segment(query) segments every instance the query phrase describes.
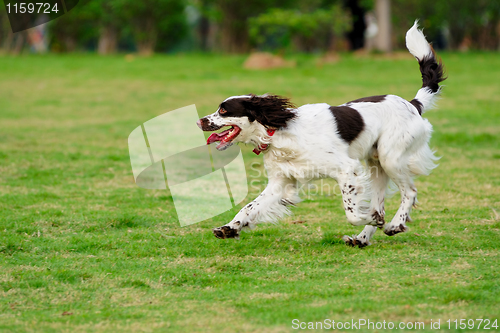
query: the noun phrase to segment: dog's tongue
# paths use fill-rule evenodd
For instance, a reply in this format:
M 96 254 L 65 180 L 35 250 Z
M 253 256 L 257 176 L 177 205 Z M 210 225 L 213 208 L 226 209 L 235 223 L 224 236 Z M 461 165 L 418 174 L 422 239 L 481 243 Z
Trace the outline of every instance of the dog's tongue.
M 208 137 L 207 141 L 207 145 L 208 145 L 214 142 L 220 141 L 227 135 L 230 130 L 231 129 L 229 129 L 219 133 L 213 133 Z
M 208 145 L 214 142 L 221 141 L 221 140 L 224 136 L 217 133 L 213 133 L 208 137 L 207 141 L 207 145 Z

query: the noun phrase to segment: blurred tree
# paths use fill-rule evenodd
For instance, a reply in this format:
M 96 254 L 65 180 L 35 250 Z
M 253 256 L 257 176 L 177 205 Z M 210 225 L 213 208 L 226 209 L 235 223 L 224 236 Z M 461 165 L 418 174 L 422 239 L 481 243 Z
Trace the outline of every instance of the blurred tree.
M 120 17 L 130 24 L 130 29 L 134 38 L 138 52 L 144 55 L 148 55 L 154 52 L 155 48 L 165 50 L 177 43 L 186 35 L 187 29 L 186 16 L 184 12 L 186 2 L 182 0 L 111 0 L 111 6 L 113 11 Z
M 194 7 L 199 14 L 199 18 L 196 27 L 195 35 L 198 40 L 199 44 L 199 48 L 203 51 L 209 51 L 213 46 L 215 33 L 217 29 L 216 22 L 220 22 L 222 17 L 221 13 L 217 8 L 214 0 L 188 0 L 189 4 Z
M 97 45 L 97 50 L 99 54 L 105 54 L 116 53 L 118 46 L 118 42 L 120 34 L 121 28 L 125 22 L 124 18 L 117 11 L 113 9 L 113 0 L 92 0 L 88 5 L 90 10 L 94 13 L 99 32 L 99 39 Z
M 50 22 L 49 29 L 52 41 L 51 42 L 53 51 L 64 51 L 71 52 L 84 47 L 88 48 L 89 44 L 96 40 L 98 33 L 98 27 L 96 24 L 96 14 L 93 6 L 87 6 L 91 0 L 80 0 L 78 7 L 70 11 L 64 15 Z
M 303 0 L 255 0 L 249 1 L 227 0 L 209 0 L 220 13 L 218 17 L 220 32 L 220 45 L 222 50 L 228 52 L 233 52 L 237 53 L 246 52 L 250 49 L 248 19 L 256 16 L 271 8 L 291 8 L 301 2 L 308 3 Z M 315 2 L 315 0 L 311 0 L 310 2 Z
M 376 19 L 378 23 L 378 33 L 375 39 L 375 47 L 379 50 L 385 52 L 391 52 L 392 50 L 391 31 L 392 33 L 391 18 L 391 0 L 375 0 L 375 13 Z
M 197 31 L 200 41 L 200 49 L 203 51 L 208 51 L 208 43 L 210 31 L 210 23 L 211 9 L 210 5 L 209 0 L 201 0 L 197 3 L 200 14 L 200 17 L 198 27 L 198 31 Z
M 63 16 L 51 22 L 49 26 L 52 50 L 71 51 L 78 49 L 96 49 L 103 54 L 115 52 L 118 47 L 137 50 L 143 54 L 149 54 L 156 50 L 170 50 L 182 42 L 186 43 L 188 32 L 186 5 L 194 12 L 191 29 L 196 29 L 190 37 L 197 36 L 202 50 L 206 50 L 218 44 L 217 49 L 226 52 L 247 52 L 252 44 L 267 48 L 294 48 L 298 50 L 325 49 L 335 36 L 344 34 L 347 16 L 341 5 L 351 8 L 353 22 L 359 23 L 357 35 L 351 36 L 354 44 L 359 45 L 363 11 L 357 9 L 371 10 L 384 7 L 385 19 L 378 15 L 378 28 L 387 32 L 391 29 L 382 29 L 384 25 L 389 28 L 392 23 L 392 38 L 386 33 L 385 44 L 390 46 L 391 40 L 396 47 L 403 48 L 405 32 L 418 17 L 421 25 L 436 47 L 445 47 L 447 43 L 452 49 L 500 49 L 500 0 L 450 0 L 444 1 L 422 0 L 254 0 L 243 2 L 235 0 L 80 0 L 78 6 Z M 28 33 L 12 34 L 3 6 L 0 10 L 0 46 L 9 52 L 20 52 L 27 45 Z M 387 22 L 390 13 L 391 21 Z
M 449 0 L 445 1 L 425 0 L 393 0 L 393 13 L 392 17 L 396 32 L 395 39 L 399 47 L 404 47 L 404 31 L 413 24 L 415 19 L 420 19 L 420 25 L 425 28 L 425 32 L 437 47 L 446 47 L 446 40 L 452 49 L 460 48 L 464 49 L 471 48 L 497 50 L 500 45 L 500 1 L 484 0 Z
M 347 36 L 350 42 L 351 50 L 363 49 L 365 42 L 365 31 L 367 27 L 365 20 L 365 14 L 367 9 L 363 7 L 361 1 L 357 0 L 345 0 L 344 3 L 345 7 L 350 11 L 352 19 L 352 28 L 348 30 Z
M 254 44 L 263 49 L 280 49 L 293 48 L 296 50 L 304 51 L 323 50 L 331 48 L 333 36 L 341 36 L 351 27 L 351 21 L 350 17 L 340 5 L 334 5 L 327 9 L 320 8 L 309 12 L 304 12 L 296 10 L 274 8 L 254 18 L 250 18 L 250 35 Z
M 184 12 L 185 0 L 146 0 L 142 1 L 126 0 L 80 0 L 79 6 L 51 23 L 50 27 L 53 50 L 73 51 L 79 48 L 96 48 L 100 54 L 108 54 L 116 51 L 121 40 L 131 36 L 135 42 L 136 49 L 142 54 L 151 54 L 155 49 L 166 50 L 178 43 L 185 35 L 187 31 L 186 17 Z
M 469 47 L 479 49 L 485 49 L 496 50 L 499 48 L 500 36 L 500 0 L 477 0 L 473 1 L 461 0 L 451 0 L 445 4 L 448 6 L 444 8 L 445 14 L 439 12 L 439 17 L 443 17 L 443 22 L 447 23 L 449 27 L 450 37 L 450 43 L 452 48 Z
M 5 53 L 9 52 L 12 43 L 13 35 L 6 11 L 4 6 L 0 6 L 0 49 L 2 53 L 6 52 Z

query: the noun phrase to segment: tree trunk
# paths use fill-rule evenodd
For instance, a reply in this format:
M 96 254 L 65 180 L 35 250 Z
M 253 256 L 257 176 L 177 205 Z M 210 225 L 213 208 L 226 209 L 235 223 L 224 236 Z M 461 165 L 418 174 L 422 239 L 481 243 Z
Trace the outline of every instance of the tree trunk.
M 241 21 L 235 20 L 225 20 L 221 25 L 221 47 L 223 51 L 231 53 L 244 53 L 249 51 L 249 41 L 247 29 L 246 25 L 243 25 Z
M 11 49 L 11 46 L 13 42 L 14 37 L 14 33 L 11 32 L 13 31 L 8 31 L 6 34 L 6 36 L 2 42 L 2 48 L 5 53 L 9 53 Z
M 391 19 L 390 0 L 376 0 L 375 9 L 375 13 L 378 26 L 378 33 L 375 39 L 375 48 L 383 52 L 392 52 L 391 31 Z
M 118 36 L 117 29 L 111 26 L 105 26 L 100 29 L 100 34 L 98 44 L 98 53 L 102 55 L 110 54 L 112 53 L 116 53 L 117 49 Z
M 11 53 L 16 55 L 21 53 L 25 45 L 26 39 L 26 31 L 20 31 L 22 32 L 15 33 L 14 36 L 14 44 L 11 50 Z
M 240 3 L 233 1 L 229 1 L 220 4 L 220 8 L 223 14 L 223 19 L 220 25 L 221 39 L 220 41 L 221 49 L 226 52 L 233 53 L 244 53 L 250 50 L 247 19 L 248 13 L 241 13 Z
M 136 45 L 138 53 L 143 56 L 149 56 L 153 54 L 156 46 L 157 38 L 158 33 L 153 19 L 142 20 L 137 22 L 136 29 L 137 29 L 136 34 Z
M 209 4 L 207 0 L 200 0 L 201 11 L 201 15 L 198 22 L 197 31 L 199 42 L 200 49 L 203 51 L 208 51 L 209 47 L 210 24 L 210 19 L 206 16 L 209 9 L 208 4 Z
M 137 49 L 139 54 L 143 56 L 148 56 L 153 55 L 156 44 L 156 40 L 155 40 L 148 39 L 148 40 L 137 41 Z
M 497 38 L 497 50 L 500 51 L 500 19 L 499 22 L 497 24 L 496 30 L 497 36 L 496 34 Z
M 63 42 L 65 47 L 65 51 L 68 52 L 73 52 L 76 50 L 77 46 L 77 41 L 75 37 L 73 36 L 69 36 L 69 35 L 64 37 Z
M 208 51 L 208 41 L 210 30 L 210 23 L 208 18 L 204 16 L 201 16 L 199 21 L 198 30 L 198 34 L 200 42 L 200 49 L 203 51 Z

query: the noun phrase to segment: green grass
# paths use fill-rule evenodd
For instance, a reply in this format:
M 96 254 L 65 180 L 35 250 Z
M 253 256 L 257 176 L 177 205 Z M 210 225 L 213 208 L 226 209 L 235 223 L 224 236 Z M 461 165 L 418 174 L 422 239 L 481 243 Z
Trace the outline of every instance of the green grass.
M 414 59 L 355 58 L 346 54 L 338 63 L 319 66 L 313 56 L 297 56 L 297 68 L 254 71 L 242 69 L 243 57 L 199 55 L 156 56 L 151 58 L 98 57 L 91 55 L 1 57 L 0 69 L 0 332 L 293 332 L 291 320 L 309 321 L 367 319 L 374 321 L 424 321 L 429 332 L 431 320 L 459 319 L 481 318 L 500 319 L 500 107 L 499 54 L 442 54 L 449 75 L 438 110 L 425 113 L 435 130 L 431 145 L 443 159 L 431 176 L 417 179 L 420 206 L 414 212 L 410 232 L 392 237 L 377 232 L 371 246 L 362 250 L 346 247 L 340 238 L 360 231 L 346 222 L 339 196 L 310 195 L 294 210 L 294 214 L 277 225 L 262 225 L 252 232 L 243 234 L 240 241 L 214 239 L 210 229 L 230 221 L 237 210 L 230 211 L 208 221 L 183 228 L 179 227 L 169 191 L 140 189 L 133 182 L 126 139 L 133 129 L 156 115 L 194 103 L 202 115 L 213 112 L 222 99 L 235 94 L 271 92 L 292 97 L 295 103 L 326 102 L 334 105 L 364 96 L 391 93 L 412 99 L 420 85 L 418 65 Z M 263 159 L 243 148 L 247 166 Z M 387 214 L 395 214 L 398 196 L 388 200 Z M 252 189 L 246 202 L 258 195 L 258 189 Z

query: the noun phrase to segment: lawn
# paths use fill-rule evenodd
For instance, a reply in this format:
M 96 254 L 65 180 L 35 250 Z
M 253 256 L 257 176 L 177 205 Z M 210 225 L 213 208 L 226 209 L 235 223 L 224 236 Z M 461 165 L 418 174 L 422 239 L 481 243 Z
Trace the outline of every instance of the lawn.
M 343 55 L 338 63 L 320 64 L 314 56 L 296 55 L 296 68 L 255 71 L 242 69 L 243 56 L 193 55 L 160 55 L 148 58 L 118 56 L 64 55 L 0 57 L 0 332 L 294 332 L 293 319 L 303 322 L 365 320 L 395 322 L 424 322 L 423 332 L 437 331 L 429 326 L 439 320 L 443 331 L 456 331 L 454 322 L 449 330 L 447 320 L 478 319 L 500 320 L 500 55 L 495 53 L 441 54 L 449 75 L 438 109 L 424 114 L 435 127 L 431 145 L 443 159 L 431 175 L 417 179 L 419 206 L 413 212 L 409 232 L 391 237 L 377 231 L 372 246 L 362 249 L 346 247 L 340 237 L 357 233 L 362 229 L 346 223 L 340 195 L 310 192 L 287 219 L 276 225 L 262 225 L 250 233 L 243 233 L 240 240 L 217 240 L 210 230 L 231 220 L 237 209 L 198 224 L 180 228 L 169 190 L 145 190 L 134 185 L 126 141 L 131 131 L 145 121 L 171 110 L 195 103 L 200 114 L 210 114 L 228 96 L 252 92 L 258 94 L 269 92 L 289 96 L 297 104 L 324 102 L 335 105 L 364 96 L 392 93 L 411 100 L 421 84 L 417 62 L 409 56 L 384 58 Z M 261 168 L 262 156 L 253 155 L 250 147 L 242 147 L 249 175 L 256 174 L 249 166 Z M 244 203 L 253 199 L 264 186 L 265 178 L 259 177 Z M 388 217 L 397 210 L 399 196 L 393 196 L 386 206 Z

